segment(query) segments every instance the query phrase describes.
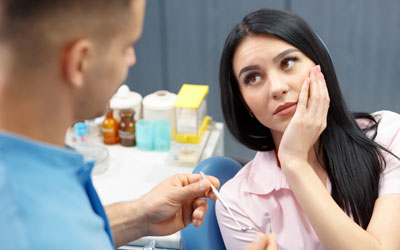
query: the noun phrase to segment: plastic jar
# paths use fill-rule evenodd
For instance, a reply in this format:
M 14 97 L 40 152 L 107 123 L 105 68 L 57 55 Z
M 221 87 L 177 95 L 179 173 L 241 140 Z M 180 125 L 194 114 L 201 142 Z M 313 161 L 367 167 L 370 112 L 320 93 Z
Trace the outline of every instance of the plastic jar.
M 143 119 L 155 121 L 160 120 L 165 120 L 170 122 L 171 126 L 171 134 L 175 126 L 175 110 L 174 105 L 177 98 L 177 95 L 164 90 L 160 90 L 153 93 L 144 97 L 143 102 Z
M 139 120 L 141 117 L 141 111 L 142 97 L 139 93 L 131 91 L 127 85 L 122 85 L 114 96 L 111 98 L 110 103 L 110 108 L 114 110 L 113 116 L 119 123 L 120 119 L 120 118 L 119 114 L 121 110 L 129 109 L 133 109 L 135 113 L 134 118 L 135 120 Z

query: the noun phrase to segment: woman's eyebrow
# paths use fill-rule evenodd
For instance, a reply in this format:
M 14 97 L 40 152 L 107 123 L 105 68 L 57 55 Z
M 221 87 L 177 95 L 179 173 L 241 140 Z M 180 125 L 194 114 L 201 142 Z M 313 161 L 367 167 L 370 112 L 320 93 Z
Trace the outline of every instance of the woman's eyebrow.
M 288 49 L 287 49 L 275 56 L 272 60 L 275 63 L 280 60 L 280 59 L 293 52 L 299 52 L 299 50 L 295 48 L 290 48 Z M 239 73 L 239 77 L 240 77 L 242 73 L 247 72 L 245 71 L 253 70 L 257 69 L 258 70 L 262 68 L 258 65 L 249 65 L 251 66 L 247 66 L 241 69 Z
M 280 59 L 284 57 L 288 54 L 292 53 L 293 52 L 299 52 L 299 50 L 295 48 L 292 48 L 285 50 L 277 55 L 271 60 L 275 63 L 280 60 Z
M 249 65 L 251 66 L 247 66 L 241 69 L 241 71 L 239 73 L 239 78 L 241 74 L 247 71 L 252 70 L 258 69 L 259 71 L 260 67 L 259 65 Z

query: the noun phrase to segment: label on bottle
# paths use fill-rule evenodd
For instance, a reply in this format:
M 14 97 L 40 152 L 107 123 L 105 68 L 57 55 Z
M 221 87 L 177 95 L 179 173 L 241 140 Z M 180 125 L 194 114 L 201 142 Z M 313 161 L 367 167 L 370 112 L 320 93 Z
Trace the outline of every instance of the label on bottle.
M 134 134 L 128 131 L 119 130 L 119 135 L 121 139 L 128 139 L 133 140 L 134 138 Z
M 102 132 L 105 133 L 115 133 L 115 130 L 111 128 L 102 128 Z

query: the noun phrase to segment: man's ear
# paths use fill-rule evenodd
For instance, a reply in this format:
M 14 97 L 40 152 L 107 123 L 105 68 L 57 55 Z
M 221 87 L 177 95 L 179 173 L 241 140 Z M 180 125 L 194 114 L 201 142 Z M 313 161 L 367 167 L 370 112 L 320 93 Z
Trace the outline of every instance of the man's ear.
M 63 57 L 62 65 L 62 69 L 65 79 L 71 86 L 75 88 L 79 88 L 83 86 L 84 81 L 85 77 L 85 73 L 87 72 L 89 65 L 90 57 L 92 56 L 94 48 L 92 43 L 89 40 L 83 39 L 76 41 L 72 43 L 65 49 Z

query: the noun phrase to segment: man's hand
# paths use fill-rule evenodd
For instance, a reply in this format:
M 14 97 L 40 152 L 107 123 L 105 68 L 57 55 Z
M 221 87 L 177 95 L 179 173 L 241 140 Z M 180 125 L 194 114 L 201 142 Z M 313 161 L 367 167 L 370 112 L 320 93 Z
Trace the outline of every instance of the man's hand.
M 259 233 L 257 236 L 257 238 L 250 246 L 245 249 L 248 250 L 277 250 L 279 249 L 275 238 L 274 234 L 264 235 L 266 234 Z
M 199 174 L 179 174 L 171 177 L 165 180 L 138 201 L 145 214 L 145 219 L 144 224 L 145 235 L 168 235 L 177 232 L 192 223 L 196 226 L 202 225 L 208 206 L 207 200 L 200 199 L 206 197 L 215 200 L 216 196 L 211 192 L 210 181 L 218 189 L 220 184 L 218 179 L 208 175 L 208 180 L 204 180 Z

